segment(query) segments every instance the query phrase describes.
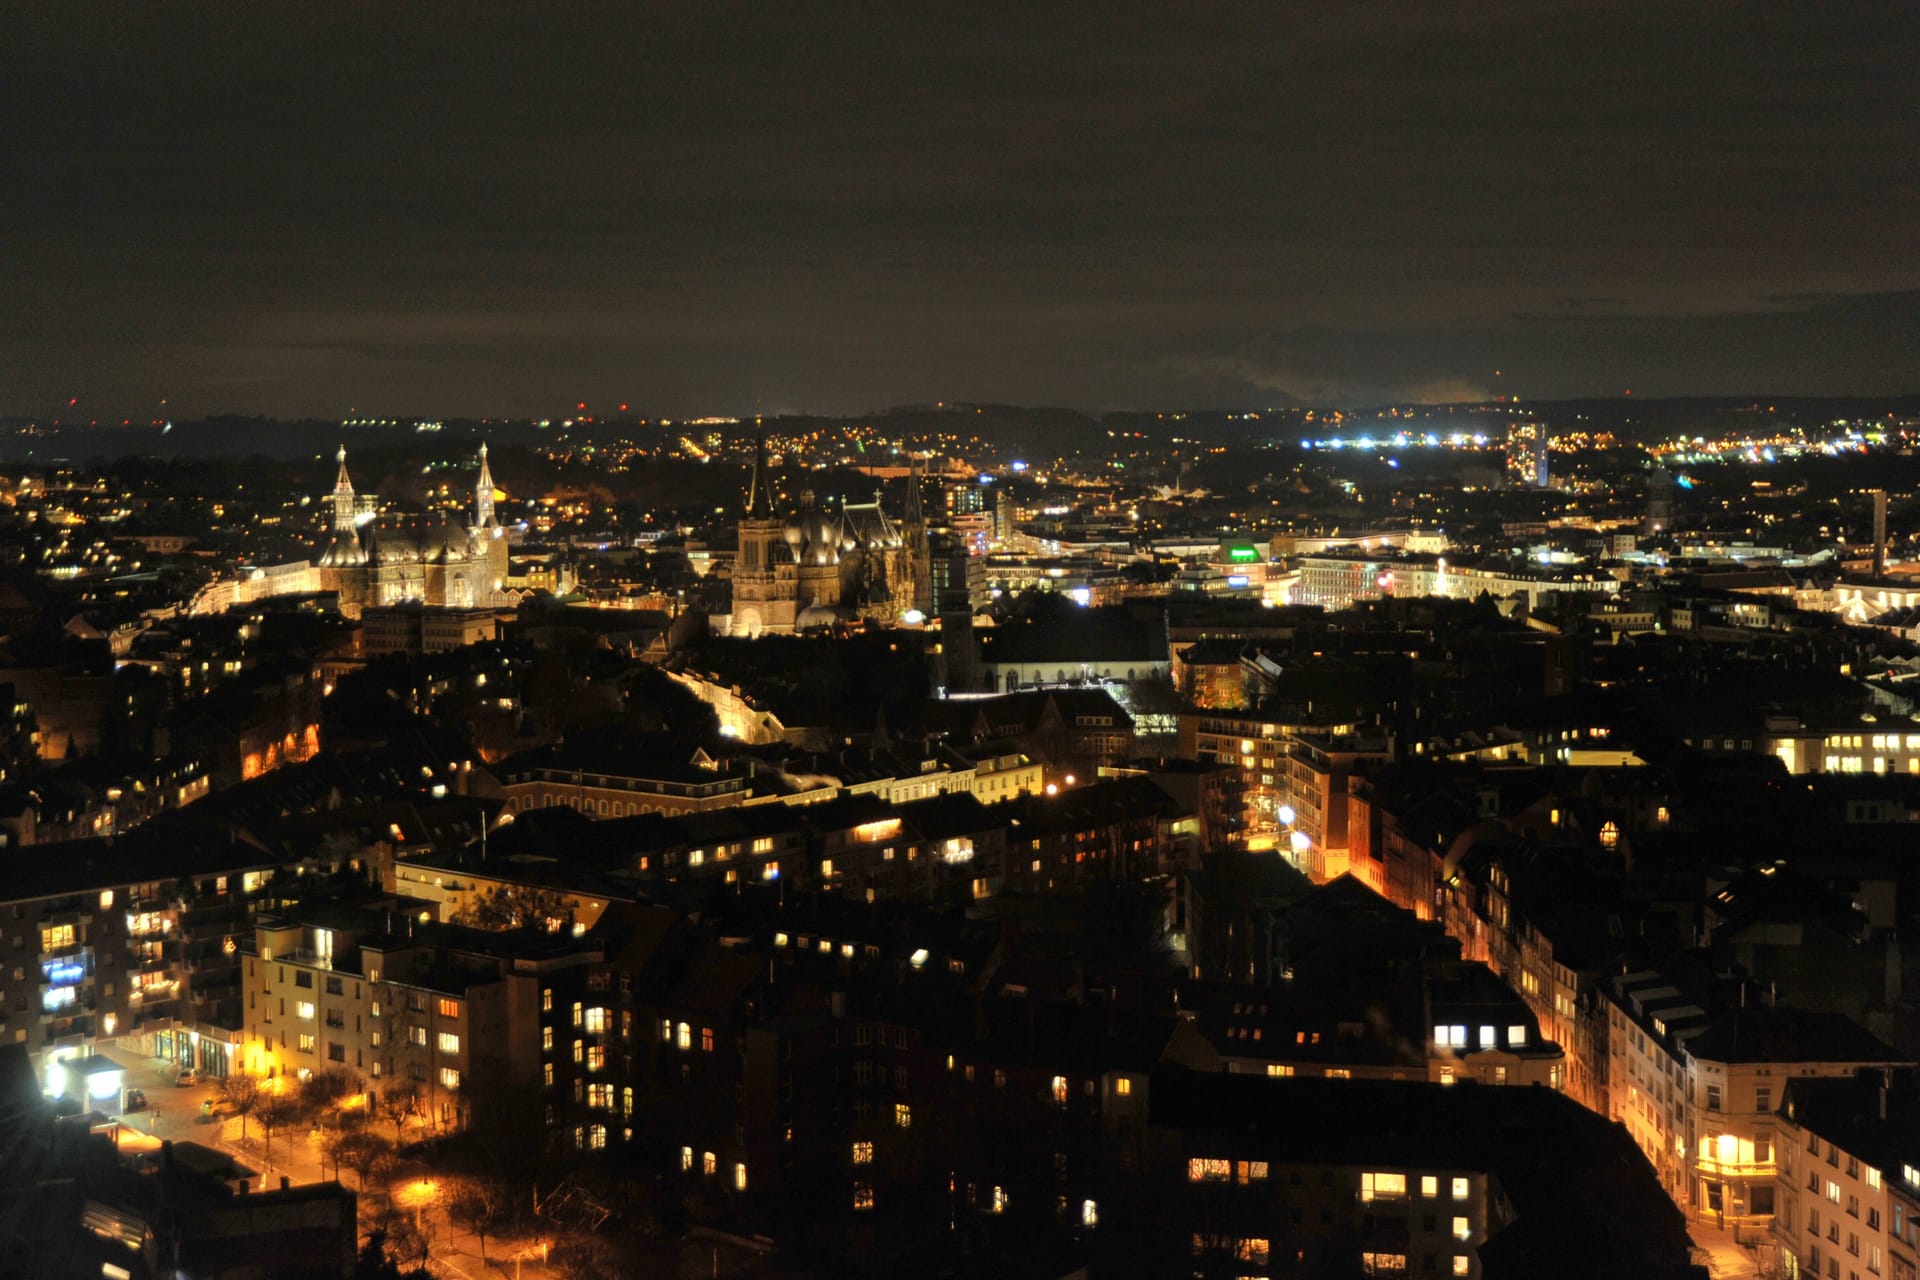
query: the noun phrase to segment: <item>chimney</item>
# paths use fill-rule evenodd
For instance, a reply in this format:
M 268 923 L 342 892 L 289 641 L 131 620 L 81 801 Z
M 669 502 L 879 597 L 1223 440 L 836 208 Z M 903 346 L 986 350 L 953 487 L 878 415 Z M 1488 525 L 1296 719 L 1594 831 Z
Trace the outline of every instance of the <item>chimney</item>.
M 1878 1101 L 1879 1119 L 1884 1123 L 1888 1118 L 1889 1100 L 1892 1078 L 1892 1067 L 1882 1067 L 1880 1074 L 1878 1093 Z
M 290 1176 L 282 1174 L 279 1179 L 280 1187 L 281 1191 L 286 1191 L 290 1190 Z

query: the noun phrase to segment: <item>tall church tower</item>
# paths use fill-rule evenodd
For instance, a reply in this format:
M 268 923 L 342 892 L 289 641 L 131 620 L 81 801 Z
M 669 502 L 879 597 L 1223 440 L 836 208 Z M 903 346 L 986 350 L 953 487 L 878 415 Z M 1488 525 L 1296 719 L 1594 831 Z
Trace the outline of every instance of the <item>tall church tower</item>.
M 910 454 L 905 517 L 905 539 L 912 595 L 907 607 L 929 617 L 940 605 L 934 598 L 931 580 L 931 562 L 927 523 L 923 505 L 922 480 L 919 460 Z
M 332 496 L 333 518 L 332 529 L 336 534 L 350 532 L 354 528 L 356 512 L 356 497 L 346 465 L 347 453 L 342 443 L 337 451 L 338 473 Z
M 508 547 L 505 530 L 498 521 L 494 506 L 494 482 L 489 468 L 487 446 L 483 441 L 479 448 L 479 468 L 475 488 L 475 509 L 476 521 L 471 537 L 473 552 L 485 565 L 484 580 L 479 582 L 475 592 L 476 600 L 484 600 L 503 589 L 509 568 Z
M 738 545 L 732 579 L 731 635 L 752 637 L 768 631 L 791 633 L 796 613 L 794 551 L 786 534 L 786 523 L 772 513 L 772 478 L 769 471 L 764 431 L 757 432 L 755 461 L 750 479 L 745 511 L 738 525 Z
M 495 486 L 489 469 L 487 445 L 483 441 L 479 447 L 479 471 L 476 483 L 476 528 L 485 530 L 496 526 L 493 492 Z

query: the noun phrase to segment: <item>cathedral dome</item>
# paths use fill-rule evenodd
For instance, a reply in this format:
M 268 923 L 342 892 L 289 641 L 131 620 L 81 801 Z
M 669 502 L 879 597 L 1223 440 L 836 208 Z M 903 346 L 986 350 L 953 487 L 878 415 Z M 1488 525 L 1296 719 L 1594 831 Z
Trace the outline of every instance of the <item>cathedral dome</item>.
M 804 562 L 817 565 L 830 565 L 838 562 L 841 532 L 837 523 L 827 513 L 817 510 L 808 513 L 804 521 L 805 549 Z

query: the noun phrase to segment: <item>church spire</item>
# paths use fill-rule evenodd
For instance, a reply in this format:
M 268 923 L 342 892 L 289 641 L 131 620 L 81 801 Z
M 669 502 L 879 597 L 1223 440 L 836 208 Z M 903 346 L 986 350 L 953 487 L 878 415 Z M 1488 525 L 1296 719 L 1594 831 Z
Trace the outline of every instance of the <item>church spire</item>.
M 493 494 L 494 484 L 487 459 L 488 449 L 484 440 L 479 447 L 479 473 L 475 485 L 476 508 L 476 527 L 486 529 L 496 525 Z
M 767 454 L 764 428 L 756 431 L 756 455 L 750 482 L 746 513 L 751 518 L 771 518 L 771 509 L 769 489 L 770 481 L 767 472 Z
M 356 501 L 355 494 L 346 466 L 346 451 L 343 442 L 337 452 L 338 471 L 332 498 L 334 517 L 334 529 L 341 530 L 351 528 L 354 522 Z

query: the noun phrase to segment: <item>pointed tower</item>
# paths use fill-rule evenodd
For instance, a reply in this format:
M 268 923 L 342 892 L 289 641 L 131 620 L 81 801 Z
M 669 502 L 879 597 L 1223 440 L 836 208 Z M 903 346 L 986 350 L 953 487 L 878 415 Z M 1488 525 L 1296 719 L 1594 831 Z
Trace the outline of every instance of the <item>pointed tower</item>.
M 908 607 L 930 617 L 939 604 L 933 597 L 928 531 L 923 502 L 920 459 L 910 454 L 905 520 L 906 577 L 911 584 L 911 597 Z
M 470 553 L 484 560 L 486 567 L 474 593 L 476 602 L 489 599 L 504 589 L 509 572 L 509 559 L 506 532 L 498 521 L 494 506 L 494 481 L 490 471 L 487 446 L 483 440 L 479 447 L 479 468 L 475 486 L 475 507 L 476 523 L 470 535 Z
M 752 637 L 766 632 L 791 633 L 796 612 L 796 553 L 803 537 L 798 521 L 790 524 L 772 514 L 773 483 L 768 464 L 764 429 L 756 432 L 755 459 L 744 511 L 738 525 L 738 547 L 732 573 L 732 610 L 729 634 Z
M 767 473 L 767 455 L 765 434 L 762 428 L 756 431 L 756 455 L 751 476 L 746 508 L 746 516 L 751 519 L 771 519 L 769 487 Z
M 346 465 L 347 454 L 343 442 L 337 451 L 338 473 L 332 496 L 333 514 L 333 529 L 336 533 L 350 531 L 354 527 L 356 507 L 356 497 Z
M 483 531 L 498 526 L 495 514 L 493 493 L 495 486 L 490 472 L 487 446 L 483 440 L 479 447 L 479 471 L 475 486 L 476 502 L 476 528 Z

